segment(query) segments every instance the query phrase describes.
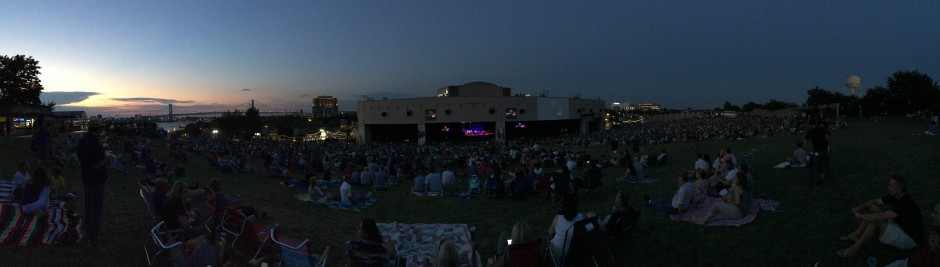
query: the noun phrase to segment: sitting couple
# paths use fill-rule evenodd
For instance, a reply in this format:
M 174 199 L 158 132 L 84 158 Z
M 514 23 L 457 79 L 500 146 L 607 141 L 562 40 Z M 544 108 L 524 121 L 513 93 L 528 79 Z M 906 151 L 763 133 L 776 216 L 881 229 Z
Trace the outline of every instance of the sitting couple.
M 373 193 L 371 191 L 365 195 L 358 194 L 354 194 L 352 190 L 352 184 L 355 180 L 350 177 L 346 177 L 341 184 L 339 189 L 340 193 L 338 198 L 330 193 L 323 193 L 321 189 L 317 186 L 318 182 L 312 177 L 308 189 L 310 196 L 312 202 L 324 204 L 330 201 L 334 201 L 339 200 L 342 204 L 349 205 L 358 205 L 363 201 L 371 197 Z

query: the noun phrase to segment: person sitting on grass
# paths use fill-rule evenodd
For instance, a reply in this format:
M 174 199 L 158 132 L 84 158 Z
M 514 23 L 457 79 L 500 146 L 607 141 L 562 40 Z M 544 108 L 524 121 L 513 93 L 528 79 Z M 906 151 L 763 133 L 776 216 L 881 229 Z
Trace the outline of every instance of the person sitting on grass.
M 410 195 L 420 196 L 424 195 L 426 191 L 425 180 L 426 176 L 424 175 L 424 171 L 418 170 L 420 171 L 416 171 L 416 175 L 414 178 L 414 185 L 410 191 Z
M 23 186 L 23 196 L 20 203 L 21 203 L 23 212 L 27 214 L 37 214 L 43 211 L 47 207 L 52 189 L 51 186 L 52 181 L 50 175 L 44 167 L 39 167 L 35 172 L 32 178 Z
M 52 197 L 65 200 L 70 198 L 67 195 L 65 184 L 65 180 L 63 176 L 61 167 L 56 166 L 52 168 L 50 175 L 51 179 Z
M 881 242 L 897 248 L 906 250 L 914 248 L 923 243 L 924 231 L 922 221 L 922 214 L 910 194 L 906 192 L 906 181 L 901 176 L 893 175 L 888 180 L 888 188 L 889 194 L 881 198 L 873 199 L 855 207 L 851 210 L 856 219 L 860 219 L 861 223 L 855 231 L 845 236 L 840 237 L 840 240 L 854 241 L 853 245 L 845 249 L 836 252 L 837 256 L 846 257 L 855 256 L 862 245 L 876 237 Z M 883 210 L 878 206 L 891 205 L 891 209 Z
M 796 142 L 796 147 L 793 152 L 792 158 L 788 158 L 788 162 L 790 163 L 790 166 L 804 166 L 806 162 L 806 155 L 807 155 L 804 149 L 803 148 L 803 144 L 802 142 L 798 142 L 797 144 Z
M 367 195 L 363 196 L 357 194 L 353 194 L 352 189 L 352 184 L 355 180 L 353 177 L 347 177 L 340 186 L 339 191 L 340 189 L 340 200 L 342 204 L 349 205 L 356 205 L 360 204 L 362 198 L 368 198 L 372 196 L 371 190 Z
M 387 171 L 385 166 L 378 166 L 378 170 L 375 174 L 375 182 L 373 185 L 373 191 L 384 191 L 388 189 L 389 185 L 389 175 Z
M 928 234 L 925 244 L 919 248 L 906 259 L 898 260 L 886 266 L 888 267 L 907 267 L 905 266 L 918 267 L 922 266 L 927 267 L 934 267 L 940 265 L 940 204 L 936 204 L 930 216 L 932 219 L 932 228 Z
M 316 203 L 325 204 L 327 201 L 335 199 L 330 193 L 325 193 L 318 187 L 319 183 L 316 177 L 311 177 L 309 180 L 308 193 L 312 202 Z
M 21 197 L 22 191 L 24 187 L 30 179 L 29 169 L 30 165 L 28 161 L 23 160 L 19 164 L 17 169 L 13 177 L 13 198 L 18 199 Z
M 671 219 L 676 220 L 680 219 L 685 211 L 691 208 L 694 186 L 689 180 L 689 178 L 685 173 L 678 175 L 677 182 L 676 181 L 678 189 L 671 201 L 667 199 L 652 199 L 647 195 L 643 195 L 647 205 L 659 212 L 668 215 Z
M 723 196 L 724 202 L 715 204 L 704 217 L 690 222 L 701 225 L 712 221 L 738 219 L 742 218 L 746 213 L 752 201 L 752 198 L 748 189 L 748 180 L 745 172 L 738 172 L 734 182 L 735 186 L 731 188 L 730 193 Z

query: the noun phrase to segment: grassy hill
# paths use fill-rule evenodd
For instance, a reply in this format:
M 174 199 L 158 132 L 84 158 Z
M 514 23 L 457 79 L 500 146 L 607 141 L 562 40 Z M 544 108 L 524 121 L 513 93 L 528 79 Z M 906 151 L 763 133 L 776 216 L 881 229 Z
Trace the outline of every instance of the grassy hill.
M 887 176 L 897 173 L 908 179 L 911 193 L 926 216 L 939 199 L 940 141 L 936 136 L 910 135 L 924 131 L 923 119 L 914 118 L 891 118 L 881 121 L 849 120 L 847 129 L 832 130 L 832 165 L 836 183 L 819 186 L 808 186 L 808 172 L 803 169 L 771 169 L 774 165 L 785 160 L 802 135 L 783 134 L 728 142 L 710 141 L 693 144 L 670 144 L 644 147 L 645 151 L 668 150 L 671 159 L 665 166 L 647 169 L 647 176 L 660 178 L 659 183 L 633 184 L 613 180 L 624 174 L 624 169 L 605 169 L 605 184 L 594 198 L 581 197 L 581 210 L 605 213 L 610 209 L 615 191 L 624 190 L 631 196 L 632 206 L 637 207 L 641 196 L 670 197 L 675 190 L 675 176 L 694 162 L 696 153 L 708 153 L 715 156 L 720 148 L 729 147 L 740 158 L 745 151 L 753 150 L 752 164 L 757 185 L 755 197 L 778 200 L 783 203 L 781 211 L 776 213 L 761 212 L 754 223 L 738 228 L 707 227 L 672 221 L 645 208 L 634 237 L 637 241 L 615 249 L 620 266 L 810 266 L 819 260 L 829 266 L 863 266 L 869 256 L 876 257 L 881 265 L 910 254 L 875 242 L 864 247 L 856 258 L 840 259 L 834 252 L 851 244 L 837 239 L 857 227 L 849 208 L 864 201 L 887 194 Z M 515 221 L 525 220 L 543 235 L 557 209 L 540 194 L 521 201 L 479 198 L 467 199 L 448 197 L 434 198 L 404 196 L 411 183 L 407 178 L 401 186 L 376 194 L 379 200 L 375 205 L 360 212 L 333 209 L 292 198 L 301 191 L 279 185 L 277 181 L 254 174 L 228 174 L 214 171 L 198 156 L 191 156 L 189 163 L 169 162 L 187 167 L 187 181 L 207 182 L 213 177 L 221 177 L 229 194 L 238 193 L 251 204 L 270 211 L 266 223 L 280 223 L 282 231 L 298 237 L 310 238 L 316 250 L 331 245 L 330 266 L 342 266 L 342 248 L 345 241 L 355 237 L 357 221 L 366 216 L 380 222 L 427 223 L 464 223 L 476 228 L 477 247 L 484 258 L 493 256 L 499 232 L 508 230 Z M 149 229 L 146 211 L 137 193 L 136 182 L 147 175 L 137 170 L 127 173 L 111 172 L 107 187 L 102 240 L 110 249 L 104 254 L 91 253 L 82 246 L 28 246 L 4 245 L 0 252 L 0 266 L 146 266 L 142 248 Z M 24 159 L 36 162 L 36 157 L 28 148 L 29 138 L 0 138 L 0 177 L 10 180 L 18 162 Z M 77 166 L 65 167 L 67 183 L 72 191 L 82 192 Z M 160 140 L 153 140 L 157 159 L 169 159 Z M 67 207 L 82 210 L 84 201 L 80 198 Z M 602 148 L 590 150 L 597 154 L 607 152 Z M 197 199 L 198 205 L 205 214 L 203 201 Z M 603 265 L 614 265 L 604 258 Z

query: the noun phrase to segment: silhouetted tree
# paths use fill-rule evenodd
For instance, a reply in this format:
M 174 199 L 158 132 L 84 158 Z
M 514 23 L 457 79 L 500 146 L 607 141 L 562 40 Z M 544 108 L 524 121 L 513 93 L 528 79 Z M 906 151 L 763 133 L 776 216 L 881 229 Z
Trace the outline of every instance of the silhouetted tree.
M 925 73 L 921 73 L 916 71 L 897 71 L 891 76 L 887 78 L 886 83 L 888 91 L 888 98 L 885 108 L 888 113 L 894 115 L 898 115 L 912 113 L 929 109 L 936 109 L 940 100 L 940 86 Z
M 259 110 L 257 108 L 251 107 L 245 111 L 244 121 L 242 129 L 244 133 L 243 138 L 249 138 L 255 134 L 253 133 L 260 133 L 263 128 Z
M 37 60 L 23 55 L 18 55 L 11 57 L 0 54 L 0 103 L 7 104 L 32 104 L 39 105 L 41 102 L 39 97 L 44 89 L 39 78 L 40 71 L 40 67 Z
M 885 108 L 886 102 L 889 96 L 888 89 L 882 86 L 876 86 L 866 90 L 866 93 L 860 101 L 864 113 L 868 115 L 874 115 L 881 114 L 885 112 Z
M 730 102 L 726 101 L 723 106 L 723 110 L 728 111 L 740 111 L 741 109 L 740 107 L 733 105 Z
M 767 102 L 767 103 L 763 105 L 763 108 L 769 110 L 776 110 L 800 107 L 796 103 L 779 101 L 779 100 L 772 99 Z

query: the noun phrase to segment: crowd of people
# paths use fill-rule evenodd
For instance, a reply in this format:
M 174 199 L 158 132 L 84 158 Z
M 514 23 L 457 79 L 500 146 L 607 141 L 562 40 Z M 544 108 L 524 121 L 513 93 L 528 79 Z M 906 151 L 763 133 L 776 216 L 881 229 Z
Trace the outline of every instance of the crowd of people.
M 219 234 L 208 232 L 195 224 L 191 191 L 199 187 L 187 184 L 184 167 L 171 168 L 172 160 L 183 162 L 200 157 L 210 169 L 233 174 L 254 173 L 282 181 L 285 185 L 305 189 L 314 203 L 337 201 L 353 206 L 357 200 L 352 190 L 354 184 L 371 188 L 367 195 L 386 190 L 405 181 L 413 181 L 409 194 L 429 196 L 453 193 L 463 179 L 474 189 L 472 178 L 481 180 L 480 192 L 489 196 L 523 199 L 538 192 L 561 199 L 558 213 L 553 217 L 546 241 L 554 255 L 565 257 L 572 233 L 567 230 L 581 220 L 596 217 L 603 232 L 614 239 L 630 226 L 637 216 L 623 190 L 614 195 L 612 210 L 605 216 L 578 211 L 577 191 L 603 186 L 603 169 L 618 167 L 626 169 L 623 180 L 636 182 L 644 179 L 644 169 L 664 165 L 670 158 L 666 151 L 642 155 L 640 146 L 679 142 L 695 142 L 709 139 L 732 140 L 792 130 L 800 122 L 792 118 L 739 117 L 698 119 L 625 125 L 589 134 L 514 140 L 504 142 L 432 143 L 428 144 L 375 142 L 363 144 L 335 140 L 331 141 L 299 142 L 258 138 L 238 141 L 222 138 L 184 141 L 167 134 L 166 150 L 172 159 L 162 161 L 155 158 L 148 138 L 111 136 L 106 142 L 101 136 L 102 126 L 93 123 L 79 139 L 67 138 L 67 151 L 73 151 L 80 165 L 85 197 L 85 234 L 88 246 L 95 251 L 105 250 L 99 240 L 100 220 L 107 169 L 122 171 L 135 167 L 148 174 L 155 189 L 150 195 L 155 213 L 166 222 L 166 228 L 182 231 L 176 239 L 187 243 L 187 253 L 197 259 Z M 719 151 L 714 159 L 702 152 L 676 179 L 676 192 L 670 199 L 644 196 L 642 204 L 676 219 L 707 197 L 719 197 L 724 201 L 712 207 L 705 216 L 690 221 L 697 224 L 743 217 L 751 203 L 755 181 L 748 168 L 728 147 Z M 851 210 L 862 222 L 858 229 L 842 238 L 856 243 L 836 254 L 843 256 L 854 256 L 861 245 L 878 236 L 882 242 L 904 249 L 920 247 L 924 256 L 911 256 L 914 262 L 937 258 L 936 229 L 928 237 L 913 224 L 920 221 L 918 208 L 906 193 L 903 178 L 893 176 L 889 181 L 889 196 L 867 202 Z M 64 198 L 66 192 L 59 168 L 37 168 L 31 175 L 29 163 L 24 161 L 17 168 L 13 181 L 26 211 L 33 213 L 46 207 L 50 199 Z M 358 225 L 358 238 L 345 244 L 345 257 L 366 263 L 396 261 L 394 245 L 382 239 L 374 220 L 364 218 Z M 812 163 L 811 182 L 828 179 L 828 132 L 825 127 L 812 127 L 803 143 L 797 143 L 792 163 Z M 519 221 L 500 237 L 496 256 L 489 260 L 493 266 L 503 266 L 509 245 L 540 239 L 524 221 Z M 217 206 L 235 209 L 256 220 L 263 220 L 266 214 L 255 207 L 245 206 L 223 192 L 220 180 L 214 179 L 207 185 Z M 441 244 L 439 257 L 425 263 L 436 266 L 455 266 L 453 244 Z M 612 154 L 598 158 L 569 148 L 578 146 L 589 147 L 610 146 Z M 325 190 L 318 184 L 335 180 L 342 181 L 337 191 Z M 120 145 L 122 154 L 113 154 L 106 143 Z M 890 204 L 892 210 L 882 211 L 875 207 Z

